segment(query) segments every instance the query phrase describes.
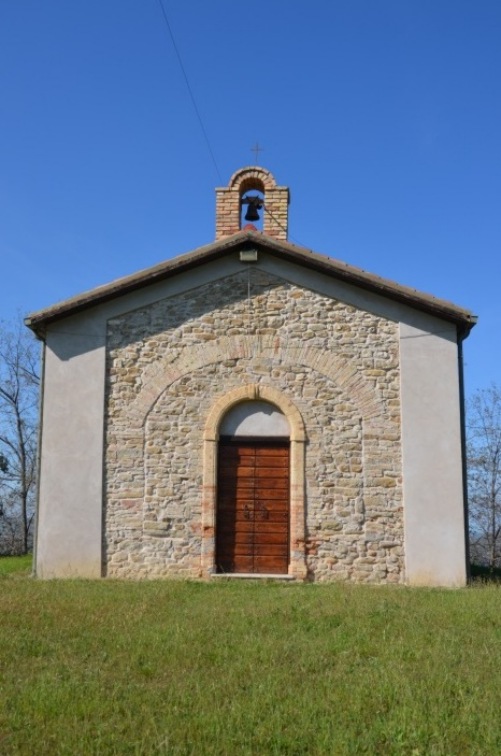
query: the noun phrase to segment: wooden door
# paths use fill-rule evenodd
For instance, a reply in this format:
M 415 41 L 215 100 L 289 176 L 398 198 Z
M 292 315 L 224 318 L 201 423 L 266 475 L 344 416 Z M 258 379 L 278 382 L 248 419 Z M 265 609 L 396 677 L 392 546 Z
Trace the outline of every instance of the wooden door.
M 277 441 L 245 441 L 234 440 L 219 442 L 217 518 L 216 529 L 216 561 L 218 572 L 287 574 L 289 559 L 289 443 Z

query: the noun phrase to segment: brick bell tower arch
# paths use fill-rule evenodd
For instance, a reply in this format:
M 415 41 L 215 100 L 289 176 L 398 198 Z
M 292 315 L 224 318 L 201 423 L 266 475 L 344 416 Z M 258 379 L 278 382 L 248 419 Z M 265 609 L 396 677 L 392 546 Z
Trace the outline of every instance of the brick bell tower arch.
M 241 221 L 242 201 L 247 192 L 259 192 L 263 200 L 263 233 L 277 240 L 287 241 L 288 232 L 288 208 L 290 196 L 288 187 L 278 186 L 273 175 L 267 169 L 257 166 L 250 166 L 238 170 L 231 177 L 227 187 L 216 187 L 216 240 L 238 233 L 241 229 Z

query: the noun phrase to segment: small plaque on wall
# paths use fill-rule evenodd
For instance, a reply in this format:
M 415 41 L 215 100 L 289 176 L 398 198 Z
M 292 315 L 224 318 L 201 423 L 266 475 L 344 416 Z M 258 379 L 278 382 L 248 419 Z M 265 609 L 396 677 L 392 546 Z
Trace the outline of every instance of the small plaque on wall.
M 257 262 L 258 258 L 258 253 L 256 249 L 251 249 L 247 250 L 240 250 L 240 262 Z

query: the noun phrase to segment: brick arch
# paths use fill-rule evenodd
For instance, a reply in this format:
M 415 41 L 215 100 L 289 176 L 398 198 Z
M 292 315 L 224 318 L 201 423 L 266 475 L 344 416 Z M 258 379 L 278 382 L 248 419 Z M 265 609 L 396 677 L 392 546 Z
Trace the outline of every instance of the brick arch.
M 256 384 L 248 384 L 231 390 L 219 398 L 212 407 L 207 418 L 204 431 L 204 441 L 217 441 L 219 437 L 219 427 L 225 414 L 239 402 L 251 400 L 264 400 L 278 407 L 288 420 L 290 429 L 290 441 L 305 442 L 305 432 L 303 419 L 299 411 L 293 402 L 281 392 L 272 387 Z
M 272 387 L 255 384 L 247 384 L 224 393 L 213 404 L 206 420 L 203 441 L 203 484 L 202 507 L 202 572 L 206 577 L 215 572 L 216 544 L 216 529 L 217 463 L 219 427 L 224 416 L 233 407 L 242 401 L 263 399 L 277 406 L 288 419 L 290 430 L 290 548 L 289 575 L 303 580 L 307 574 L 305 549 L 306 533 L 305 494 L 305 432 L 303 419 L 295 404 L 283 393 Z
M 261 167 L 255 166 L 249 166 L 238 170 L 232 175 L 228 184 L 229 188 L 234 190 L 238 189 L 242 192 L 251 189 L 260 189 L 264 192 L 268 189 L 276 188 L 276 182 L 270 171 Z
M 313 348 L 282 345 L 273 336 L 257 337 L 240 335 L 222 338 L 206 344 L 184 348 L 178 359 L 166 357 L 145 371 L 143 389 L 129 407 L 128 417 L 129 423 L 128 435 L 144 437 L 145 426 L 148 416 L 169 386 L 188 374 L 228 359 L 257 360 L 265 359 L 283 365 L 304 366 L 323 375 L 346 393 L 357 407 L 364 429 L 364 454 L 377 454 L 377 447 L 384 425 L 384 405 L 375 398 L 371 386 L 356 369 L 334 354 Z M 298 579 L 306 578 L 305 524 L 305 427 L 299 411 L 287 396 L 273 387 L 260 384 L 247 384 L 239 388 L 223 393 L 216 399 L 207 416 L 203 442 L 203 479 L 202 500 L 201 573 L 207 577 L 215 571 L 215 514 L 218 434 L 219 424 L 225 412 L 235 404 L 246 399 L 261 398 L 279 407 L 289 419 L 291 430 L 291 516 L 290 527 L 291 537 L 290 574 Z
M 130 421 L 135 428 L 142 428 L 149 413 L 167 387 L 183 376 L 203 367 L 228 359 L 251 359 L 256 355 L 257 337 L 247 336 L 222 337 L 201 347 L 197 345 L 184 348 L 182 354 L 174 362 L 169 356 L 146 368 L 144 373 L 142 390 L 130 405 L 128 415 Z M 345 360 L 335 354 L 308 347 L 292 347 L 285 345 L 279 345 L 274 337 L 261 337 L 259 344 L 259 357 L 297 366 L 302 365 L 322 374 L 331 380 L 340 388 L 348 393 L 364 420 L 371 424 L 376 424 L 383 419 L 383 404 L 375 398 L 371 385 L 357 370 L 355 366 L 347 365 Z

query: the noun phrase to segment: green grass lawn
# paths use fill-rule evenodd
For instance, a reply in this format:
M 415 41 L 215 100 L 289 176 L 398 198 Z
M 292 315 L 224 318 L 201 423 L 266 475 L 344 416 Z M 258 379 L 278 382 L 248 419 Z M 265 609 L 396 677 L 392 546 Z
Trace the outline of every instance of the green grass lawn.
M 18 577 L 25 577 L 30 575 L 32 567 L 32 556 L 29 554 L 21 557 L 0 557 L 0 578 L 4 577 L 7 575 L 14 575 Z
M 501 753 L 501 593 L 497 585 L 453 591 L 341 585 L 303 585 L 235 581 L 208 583 L 165 581 L 137 582 L 99 581 L 37 581 L 8 570 L 0 558 L 0 754 L 284 754 L 338 754 L 481 755 Z M 20 571 L 30 573 L 25 560 Z

